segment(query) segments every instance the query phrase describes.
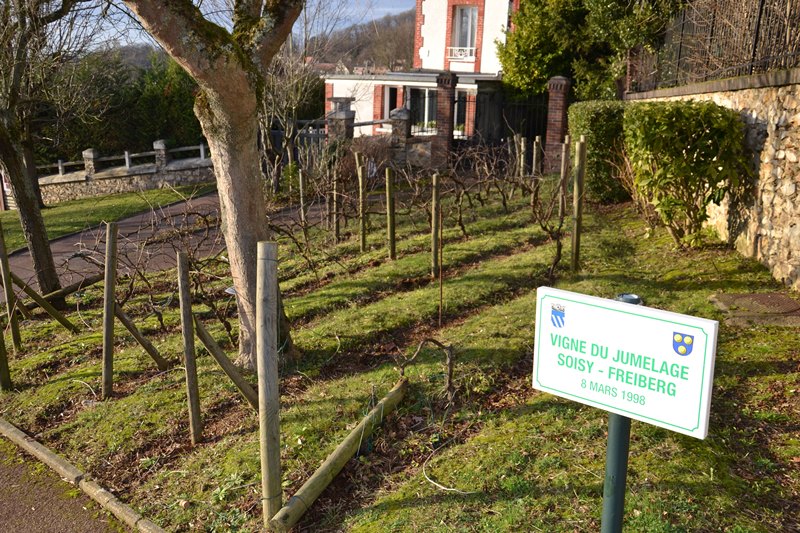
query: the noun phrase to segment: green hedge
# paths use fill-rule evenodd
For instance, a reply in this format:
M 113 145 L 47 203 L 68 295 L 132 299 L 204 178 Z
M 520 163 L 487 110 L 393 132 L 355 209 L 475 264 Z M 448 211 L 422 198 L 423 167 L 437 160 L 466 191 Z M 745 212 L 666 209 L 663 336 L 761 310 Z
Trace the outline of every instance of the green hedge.
M 630 161 L 636 190 L 650 202 L 678 245 L 697 243 L 703 222 L 707 219 L 706 209 L 711 202 L 719 203 L 727 192 L 742 182 L 741 177 L 749 174 L 750 168 L 744 145 L 744 125 L 738 113 L 710 102 L 678 102 L 635 103 L 626 107 L 623 123 L 626 153 Z
M 569 130 L 573 141 L 579 139 L 581 135 L 585 135 L 587 146 L 587 164 L 585 180 L 585 189 L 589 199 L 603 203 L 613 203 L 628 200 L 630 196 L 616 176 L 622 160 L 623 128 L 623 118 L 625 103 L 620 101 L 586 101 L 571 105 L 568 112 Z

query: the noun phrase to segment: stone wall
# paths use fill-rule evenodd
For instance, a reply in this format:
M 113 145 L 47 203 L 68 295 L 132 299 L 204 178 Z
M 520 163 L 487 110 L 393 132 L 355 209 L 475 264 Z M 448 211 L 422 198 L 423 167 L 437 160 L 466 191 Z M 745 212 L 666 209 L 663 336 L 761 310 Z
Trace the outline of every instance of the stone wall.
M 759 260 L 770 268 L 775 278 L 796 289 L 800 289 L 800 198 L 798 191 L 800 174 L 800 68 L 792 70 L 718 81 L 672 89 L 627 95 L 628 100 L 690 100 L 713 101 L 719 105 L 739 111 L 746 125 L 746 142 L 753 154 L 755 174 L 748 196 L 741 202 L 733 202 L 728 198 L 719 206 L 712 206 L 710 224 L 716 228 L 721 237 L 733 243 L 741 253 Z
M 82 171 L 39 178 L 39 182 L 44 203 L 48 205 L 65 201 L 124 192 L 131 192 L 211 182 L 215 179 L 214 173 L 210 159 L 191 158 L 172 161 L 160 168 L 152 164 L 135 166 L 128 168 L 122 167 L 102 170 L 92 175 Z

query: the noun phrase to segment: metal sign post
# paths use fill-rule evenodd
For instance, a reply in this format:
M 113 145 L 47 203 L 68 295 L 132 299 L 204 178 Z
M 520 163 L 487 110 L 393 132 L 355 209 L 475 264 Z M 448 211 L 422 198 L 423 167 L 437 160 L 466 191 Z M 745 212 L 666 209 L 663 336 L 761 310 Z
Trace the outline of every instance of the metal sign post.
M 601 533 L 620 533 L 622 529 L 626 488 L 627 468 L 629 455 L 631 418 L 613 413 L 609 413 L 607 450 L 603 497 L 603 506 L 601 522 Z M 643 305 L 641 298 L 633 294 L 620 294 L 615 300 L 636 305 Z
M 537 311 L 532 385 L 536 389 L 609 411 L 608 441 L 601 527 L 601 533 L 618 533 L 622 531 L 631 423 L 633 419 L 701 439 L 707 436 L 718 326 L 715 321 L 644 307 L 639 296 L 625 293 L 611 300 L 541 286 L 537 291 Z

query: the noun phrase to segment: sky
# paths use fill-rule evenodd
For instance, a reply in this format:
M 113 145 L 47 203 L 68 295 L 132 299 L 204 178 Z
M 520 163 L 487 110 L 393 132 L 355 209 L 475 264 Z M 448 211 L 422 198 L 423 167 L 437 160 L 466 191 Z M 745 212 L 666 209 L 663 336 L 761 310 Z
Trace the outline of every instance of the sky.
M 389 14 L 394 14 L 414 8 L 416 5 L 416 0 L 357 0 L 352 3 L 352 11 L 355 17 L 362 17 L 366 20 L 377 19 Z M 365 17 L 364 10 L 369 9 L 369 14 Z

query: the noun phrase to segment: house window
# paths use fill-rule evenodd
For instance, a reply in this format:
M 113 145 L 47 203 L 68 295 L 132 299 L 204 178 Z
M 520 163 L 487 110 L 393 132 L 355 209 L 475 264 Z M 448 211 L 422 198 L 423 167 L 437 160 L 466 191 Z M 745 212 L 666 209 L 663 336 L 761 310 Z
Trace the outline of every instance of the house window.
M 436 133 L 436 118 L 437 96 L 436 89 L 418 88 L 411 88 L 410 93 L 409 104 L 412 123 L 412 134 L 417 135 L 427 135 Z
M 454 14 L 453 25 L 452 46 L 448 48 L 448 57 L 451 59 L 474 60 L 476 51 L 477 33 L 478 9 L 476 6 L 456 6 Z
M 399 91 L 397 87 L 386 87 L 385 90 L 384 108 L 383 113 L 383 118 L 389 118 L 391 111 L 399 107 L 403 107 L 403 102 L 399 98 Z

